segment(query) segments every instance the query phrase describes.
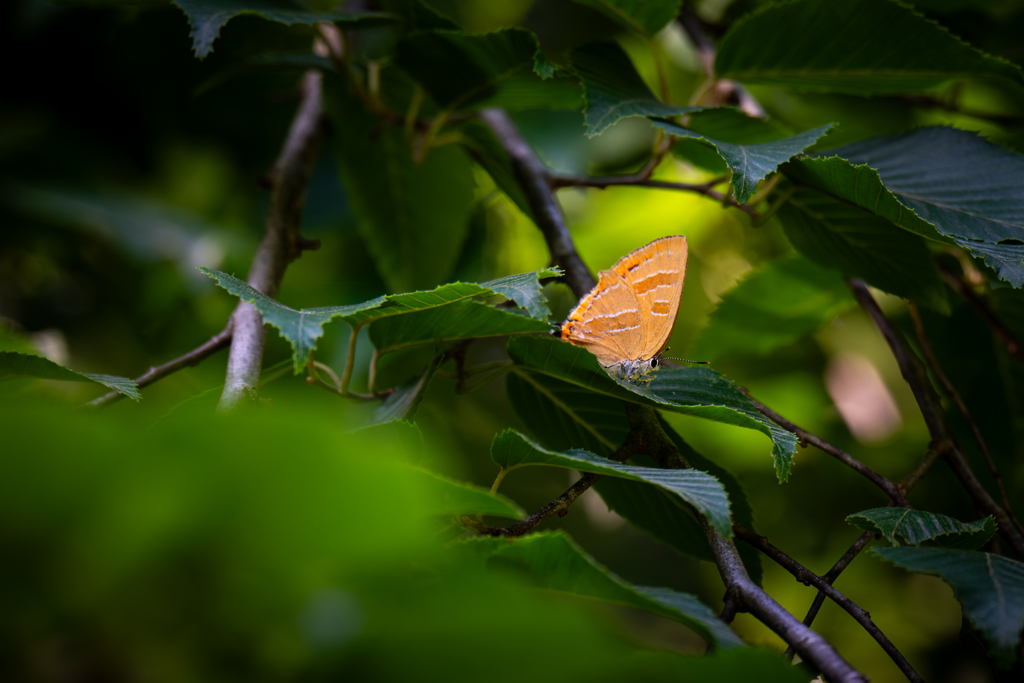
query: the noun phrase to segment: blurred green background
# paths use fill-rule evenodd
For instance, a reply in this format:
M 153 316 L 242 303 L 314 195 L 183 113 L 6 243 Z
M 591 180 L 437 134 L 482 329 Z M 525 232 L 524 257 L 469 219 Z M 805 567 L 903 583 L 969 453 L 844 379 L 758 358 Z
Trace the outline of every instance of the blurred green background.
M 357 432 L 373 407 L 346 404 L 287 374 L 264 387 L 274 408 L 253 421 L 208 419 L 225 372 L 223 353 L 148 388 L 140 405 L 123 400 L 100 417 L 72 408 L 100 393 L 92 385 L 8 382 L 0 385 L 1 658 L 12 680 L 291 680 L 347 673 L 355 680 L 514 680 L 541 668 L 550 679 L 611 677 L 630 670 L 622 658 L 638 646 L 699 655 L 704 643 L 682 625 L 644 613 L 542 594 L 499 576 L 446 564 L 429 522 L 417 517 L 418 489 L 388 470 L 387 458 L 410 459 L 453 478 L 489 487 L 497 470 L 487 451 L 495 433 L 520 427 L 498 379 L 471 396 L 456 394 L 453 379 L 436 377 L 416 418 L 427 446 L 395 445 L 386 457 Z M 194 59 L 184 13 L 165 2 L 131 5 L 17 0 L 0 5 L 0 45 L 9 81 L 0 104 L 0 315 L 9 337 L 25 336 L 41 353 L 76 370 L 135 376 L 220 332 L 236 302 L 194 269 L 200 264 L 244 276 L 261 231 L 268 198 L 259 181 L 272 165 L 295 107 L 298 72 L 227 70 L 268 43 L 308 47 L 309 31 L 243 16 L 226 25 L 210 58 Z M 863 313 L 847 307 L 824 330 L 764 355 L 730 351 L 714 367 L 787 418 L 841 447 L 892 480 L 903 477 L 924 454 L 928 434 L 887 348 Z M 581 254 L 594 272 L 660 235 L 685 234 L 691 246 L 688 271 L 672 351 L 690 358 L 720 297 L 751 272 L 793 252 L 776 220 L 753 230 L 745 216 L 697 195 L 636 188 L 562 190 L 558 193 Z M 801 450 L 789 484 L 777 484 L 764 435 L 672 414 L 667 420 L 698 450 L 733 471 L 746 487 L 760 532 L 812 570 L 823 574 L 861 532 L 841 522 L 845 515 L 886 503 L 876 489 L 818 451 Z M 986 661 L 959 644 L 960 610 L 946 584 L 862 556 L 843 575 L 838 587 L 863 607 L 929 682 L 989 680 Z M 310 187 L 302 232 L 324 244 L 290 266 L 277 299 L 294 308 L 357 303 L 387 292 L 341 191 L 334 158 L 323 154 Z M 715 566 L 688 559 L 629 526 L 592 491 L 549 528 L 563 528 L 601 562 L 630 582 L 695 592 L 717 611 L 723 591 Z M 1020 123 L 994 122 L 884 98 L 788 94 L 766 88 L 752 90 L 773 117 L 797 131 L 839 120 L 828 146 L 920 125 L 948 122 L 1024 152 Z M 655 68 L 646 48 L 599 14 L 566 0 L 437 0 L 433 4 L 474 32 L 520 24 L 535 30 L 551 55 L 596 38 L 617 37 L 651 83 Z M 457 279 L 481 281 L 548 265 L 541 234 L 476 168 L 473 209 L 457 265 L 434 285 Z M 513 118 L 544 160 L 557 171 L 603 174 L 635 170 L 649 152 L 655 133 L 644 120 L 627 119 L 592 141 L 585 138 L 578 110 L 515 111 Z M 1018 62 L 1024 60 L 1022 3 L 927 2 L 914 3 L 972 44 Z M 985 375 L 999 372 L 997 354 L 957 355 L 984 326 L 957 302 L 950 318 L 926 314 L 948 374 L 969 402 L 992 392 Z M 903 679 L 876 643 L 837 607 L 827 602 L 814 627 L 878 683 Z M 672 93 L 684 103 L 703 79 L 696 53 L 680 28 L 671 24 L 655 41 L 670 70 Z M 1024 474 L 1008 414 L 975 412 L 1003 471 L 1013 502 L 1024 504 Z M 530 512 L 560 494 L 572 481 L 563 470 L 536 468 L 509 475 L 501 490 Z M 967 519 L 974 515 L 968 497 L 948 500 L 952 474 L 939 466 L 914 492 L 914 505 Z M 765 589 L 801 617 L 815 593 L 766 562 Z M 1021 103 L 979 86 L 962 95 L 975 108 L 1019 115 Z M 348 331 L 335 323 L 320 344 L 320 360 L 341 369 Z M 782 651 L 785 643 L 743 613 L 734 626 L 749 642 Z M 727 22 L 758 3 L 699 2 L 695 10 L 710 22 Z M 699 182 L 715 173 L 671 157 L 658 170 L 658 177 Z M 474 343 L 473 363 L 503 358 L 502 340 Z M 291 349 L 271 331 L 264 365 L 288 359 Z M 381 372 L 400 378 L 418 368 L 412 355 L 393 359 Z M 548 288 L 559 320 L 573 303 L 567 287 Z M 883 308 L 906 328 L 910 322 L 901 300 L 882 296 Z M 362 343 L 355 384 L 365 386 L 369 343 Z M 843 409 L 850 402 L 876 406 L 869 415 Z

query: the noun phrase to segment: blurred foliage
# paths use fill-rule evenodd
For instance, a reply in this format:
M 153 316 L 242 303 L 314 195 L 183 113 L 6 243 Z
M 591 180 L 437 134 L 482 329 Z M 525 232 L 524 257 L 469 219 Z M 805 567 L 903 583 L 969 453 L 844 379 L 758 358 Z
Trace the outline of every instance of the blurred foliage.
M 748 680 L 809 681 L 815 674 L 776 657 L 786 644 L 750 615 L 738 614 L 732 629 L 750 645 L 698 658 L 718 624 L 690 627 L 722 607 L 722 585 L 692 513 L 674 494 L 626 479 L 607 478 L 525 545 L 462 539 L 458 516 L 482 514 L 489 525 L 543 507 L 573 483 L 570 460 L 504 477 L 498 497 L 487 493 L 500 469 L 489 455 L 494 435 L 516 428 L 546 449 L 610 455 L 628 429 L 621 398 L 663 405 L 666 427 L 694 465 L 722 483 L 736 518 L 821 575 L 860 533 L 843 519 L 886 504 L 880 492 L 820 451 L 800 449 L 748 407 L 736 386 L 895 481 L 917 465 L 930 440 L 915 403 L 878 331 L 849 298 L 839 275 L 866 277 L 886 312 L 920 352 L 904 296 L 917 300 L 936 357 L 983 432 L 1015 510 L 1024 508 L 1024 370 L 974 308 L 942 284 L 933 262 L 966 278 L 1018 338 L 1024 338 L 1024 233 L 1019 189 L 1024 138 L 1023 3 L 1016 0 L 895 2 L 700 0 L 684 4 L 689 17 L 719 46 L 717 70 L 746 88 L 714 103 L 699 47 L 675 18 L 680 2 L 612 0 L 389 0 L 380 2 L 17 0 L 0 4 L 0 42 L 10 81 L 0 105 L 0 327 L 4 371 L 50 378 L 0 380 L 0 601 L 0 679 L 41 681 L 362 679 L 367 680 Z M 714 370 L 672 371 L 633 393 L 571 356 L 576 350 L 542 338 L 476 339 L 474 316 L 501 321 L 494 335 L 556 325 L 575 302 L 563 283 L 515 297 L 494 280 L 546 268 L 551 260 L 506 153 L 472 112 L 503 106 L 544 162 L 558 174 L 605 176 L 639 171 L 667 132 L 683 136 L 653 172 L 656 181 L 698 183 L 731 173 L 734 195 L 767 217 L 760 222 L 698 194 L 640 187 L 559 189 L 558 197 L 582 257 L 595 272 L 656 237 L 685 233 L 690 245 L 688 270 L 670 354 L 714 361 Z M 105 389 L 65 377 L 131 377 L 190 350 L 222 329 L 236 302 L 195 268 L 201 266 L 244 277 L 264 226 L 267 180 L 294 111 L 302 71 L 323 70 L 332 130 L 309 187 L 301 231 L 324 245 L 291 265 L 277 298 L 302 344 L 268 334 L 262 406 L 248 414 L 211 417 L 224 375 L 223 355 L 169 377 L 101 413 L 76 408 Z M 855 561 L 839 581 L 929 682 L 1012 679 L 1015 630 L 992 619 L 984 558 L 1018 601 L 1018 568 L 995 539 L 980 552 L 945 548 L 882 548 Z M 454 282 L 482 284 L 450 307 L 401 314 L 375 329 L 368 318 L 306 330 L 304 312 L 358 316 L 359 302 L 396 301 Z M 813 627 L 876 682 L 904 680 L 876 643 L 837 607 L 826 603 Z M 913 491 L 912 503 L 943 528 L 987 528 L 949 469 L 939 464 Z M 815 593 L 743 546 L 749 572 L 785 607 L 801 618 Z M 845 390 L 886 408 L 896 428 L 880 440 L 860 440 L 839 409 Z M 352 391 L 397 387 L 385 402 L 337 398 L 287 371 L 315 356 L 321 384 L 345 373 L 353 334 Z M 950 402 L 948 417 L 973 469 L 993 496 L 997 489 L 966 422 Z M 344 31 L 344 63 L 310 49 L 325 18 Z M 873 369 L 877 382 L 837 382 L 851 357 Z M 378 108 L 440 123 L 436 129 L 383 120 Z M 715 104 L 741 106 L 748 93 L 768 116 L 758 120 Z M 559 348 L 540 360 L 515 350 Z

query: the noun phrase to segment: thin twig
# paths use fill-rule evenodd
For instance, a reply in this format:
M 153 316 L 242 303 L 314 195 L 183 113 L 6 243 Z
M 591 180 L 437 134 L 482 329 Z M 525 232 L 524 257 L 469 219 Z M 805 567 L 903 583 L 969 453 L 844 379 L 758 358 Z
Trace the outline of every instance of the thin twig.
M 966 282 L 941 263 L 937 263 L 940 273 L 949 286 L 966 300 L 992 329 L 995 334 L 1002 340 L 1010 354 L 1019 361 L 1024 363 L 1024 347 L 1013 334 Z
M 933 351 L 916 303 L 910 301 L 909 307 L 919 341 L 927 362 L 947 393 L 957 406 L 972 433 L 975 441 L 986 462 L 998 489 L 1003 507 L 1009 517 L 1019 530 L 1024 530 L 1012 511 L 1004 486 L 1002 478 L 992 458 L 986 443 L 977 425 L 962 398 L 943 371 Z
M 183 355 L 159 366 L 151 367 L 134 381 L 140 389 L 184 368 L 195 366 L 207 357 L 228 346 L 231 340 L 231 330 L 230 325 L 213 337 L 199 346 Z M 108 405 L 121 399 L 125 396 L 118 392 L 110 392 L 90 402 L 88 405 L 98 407 Z
M 895 483 L 876 472 L 840 449 L 797 426 L 752 397 L 748 396 L 761 413 L 788 431 L 798 436 L 801 441 L 811 444 L 842 462 L 871 481 L 888 495 L 895 505 L 907 508 L 911 507 Z
M 915 683 L 925 683 L 921 677 L 903 655 L 874 623 L 866 611 L 836 589 L 824 579 L 811 572 L 798 562 L 769 542 L 767 538 L 758 534 L 738 524 L 734 524 L 733 528 L 737 538 L 755 547 L 789 572 L 799 581 L 807 585 L 812 585 L 851 615 L 879 644 L 908 679 Z
M 304 74 L 302 84 L 302 100 L 293 120 L 281 153 L 271 173 L 272 188 L 264 236 L 255 253 L 247 281 L 249 285 L 270 297 L 275 297 L 288 264 L 314 244 L 300 237 L 299 230 L 309 179 L 326 135 L 327 125 L 322 103 L 321 74 L 313 69 Z M 243 302 L 236 309 L 232 317 L 232 338 L 225 383 L 218 410 L 230 410 L 246 399 L 256 397 L 263 354 L 265 331 L 262 315 L 251 304 Z
M 930 384 L 923 366 L 910 352 L 900 335 L 887 319 L 863 281 L 852 279 L 847 281 L 855 297 L 881 332 L 889 346 L 905 380 L 911 388 L 933 440 L 946 442 L 945 459 L 959 479 L 979 509 L 985 514 L 994 516 L 998 524 L 1000 534 L 1020 558 L 1024 558 L 1024 534 L 1013 524 L 1006 511 L 998 505 L 974 474 L 947 425 L 940 401 Z
M 640 179 L 633 175 L 621 176 L 595 177 L 567 175 L 558 175 L 551 178 L 552 188 L 573 187 L 592 187 L 603 189 L 612 186 L 632 186 L 692 192 L 703 195 L 738 209 L 742 211 L 755 220 L 760 220 L 760 214 L 749 205 L 738 202 L 734 197 L 713 189 L 714 185 L 721 184 L 722 180 L 717 178 L 706 183 L 689 183 L 644 179 Z

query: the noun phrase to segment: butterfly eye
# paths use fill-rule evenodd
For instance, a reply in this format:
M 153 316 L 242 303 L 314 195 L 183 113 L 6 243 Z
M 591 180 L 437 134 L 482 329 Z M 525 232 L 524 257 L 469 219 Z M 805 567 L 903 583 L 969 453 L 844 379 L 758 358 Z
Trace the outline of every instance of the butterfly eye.
M 653 358 L 651 362 L 650 367 L 653 369 L 658 367 L 659 363 L 659 359 L 657 358 Z

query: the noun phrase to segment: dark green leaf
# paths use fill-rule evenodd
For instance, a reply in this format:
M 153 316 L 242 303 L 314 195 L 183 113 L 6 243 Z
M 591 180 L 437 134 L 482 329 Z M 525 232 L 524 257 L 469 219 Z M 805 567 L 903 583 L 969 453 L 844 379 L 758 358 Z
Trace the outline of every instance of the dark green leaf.
M 425 470 L 413 468 L 409 470 L 414 474 L 418 484 L 427 492 L 427 498 L 431 507 L 427 512 L 431 514 L 444 515 L 476 514 L 489 515 L 518 519 L 525 517 L 525 512 L 513 501 L 499 494 L 492 494 L 484 489 L 468 483 L 456 482 Z
M 678 15 L 682 0 L 574 0 L 580 3 L 597 9 L 622 25 L 648 38 L 653 36 Z
M 652 484 L 675 494 L 698 510 L 721 533 L 727 537 L 732 537 L 729 499 L 722 484 L 708 473 L 693 469 L 664 469 L 641 467 L 620 463 L 584 450 L 577 449 L 559 452 L 550 451 L 530 441 L 514 430 L 507 430 L 495 437 L 491 447 L 492 460 L 502 468 L 508 470 L 528 465 L 545 465 L 599 474 Z
M 321 22 L 336 22 L 348 25 L 373 26 L 391 23 L 399 19 L 394 15 L 378 12 L 314 12 L 291 0 L 172 0 L 186 14 L 192 29 L 193 48 L 197 57 L 202 59 L 212 51 L 213 44 L 223 26 L 233 17 L 243 14 L 252 14 L 287 25 L 302 24 L 310 25 Z
M 625 52 L 615 43 L 602 42 L 586 45 L 571 52 L 571 63 L 583 86 L 585 100 L 584 111 L 588 137 L 595 137 L 623 118 L 634 116 L 665 117 L 700 110 L 696 107 L 683 107 L 663 103 L 658 100 L 643 81 Z
M 986 261 L 1002 278 L 1017 288 L 1024 284 L 1024 201 L 1020 188 L 1024 185 L 1024 156 L 988 142 L 974 133 L 946 127 L 931 127 L 856 143 L 830 152 L 855 164 L 864 164 L 876 170 L 882 181 L 901 203 L 934 226 L 937 231 Z
M 359 229 L 382 277 L 390 290 L 398 292 L 433 286 L 451 276 L 465 239 L 474 203 L 472 164 L 459 145 L 447 145 L 430 150 L 426 160 L 415 163 L 403 130 L 392 126 L 381 129 L 380 118 L 367 112 L 360 103 L 328 86 L 325 90 L 328 109 L 335 123 L 339 173 Z
M 743 145 L 724 142 L 706 137 L 701 134 L 667 121 L 653 121 L 654 125 L 677 137 L 701 139 L 714 147 L 731 170 L 735 196 L 738 202 L 745 202 L 755 193 L 758 183 L 784 163 L 818 142 L 835 124 L 830 124 L 795 135 L 774 141 Z
M 499 83 L 521 71 L 540 88 L 546 87 L 541 78 L 533 73 L 534 57 L 538 50 L 537 38 L 526 29 L 512 28 L 481 34 L 470 34 L 454 31 L 436 31 L 415 34 L 398 43 L 395 62 L 424 88 L 438 104 L 447 109 L 457 109 L 485 100 L 495 94 Z
M 793 131 L 783 126 L 774 119 L 765 119 L 749 116 L 734 107 L 728 106 L 721 106 L 702 110 L 689 115 L 688 129 L 707 138 L 737 145 L 752 145 L 777 141 L 793 135 Z
M 743 642 L 709 608 L 692 595 L 662 588 L 636 586 L 623 580 L 598 563 L 563 532 L 547 532 L 513 539 L 478 538 L 465 541 L 454 546 L 460 551 L 476 553 L 485 558 L 491 566 L 507 567 L 522 573 L 539 587 L 635 608 L 684 623 L 721 649 L 741 646 Z
M 9 379 L 28 378 L 82 382 L 94 382 L 110 388 L 136 401 L 142 398 L 133 379 L 102 374 L 86 373 L 78 373 L 41 356 L 13 351 L 0 351 L 0 381 Z
M 473 159 L 485 169 L 497 186 L 528 218 L 533 218 L 532 209 L 517 179 L 508 154 L 488 127 L 477 121 L 472 121 L 462 127 L 463 142 Z
M 507 351 L 516 363 L 533 368 L 540 372 L 615 398 L 759 431 L 769 437 L 773 442 L 772 454 L 779 481 L 787 481 L 797 438 L 765 418 L 742 393 L 718 373 L 708 368 L 668 369 L 659 370 L 649 386 L 645 388 L 612 379 L 589 351 L 555 339 L 539 337 L 517 337 L 509 340 Z
M 453 20 L 422 0 L 382 0 L 381 5 L 387 11 L 400 17 L 409 30 L 423 31 L 436 30 L 457 30 L 461 27 Z
M 375 411 L 371 420 L 371 424 L 381 424 L 396 420 L 412 420 L 416 410 L 422 400 L 437 367 L 436 358 L 434 358 L 427 368 L 416 377 L 401 386 L 395 387 Z
M 1024 563 L 988 553 L 941 548 L 885 547 L 872 549 L 873 553 L 907 570 L 938 576 L 950 585 L 956 598 L 962 605 L 964 614 L 987 641 L 996 660 L 1004 667 L 1009 667 L 1014 661 L 1024 622 Z
M 945 288 L 923 240 L 919 237 L 899 229 L 886 220 L 809 187 L 797 190 L 780 209 L 778 214 L 787 236 L 796 248 L 806 256 L 825 266 L 839 270 L 846 276 L 861 278 L 876 287 L 892 294 L 917 301 L 941 312 L 949 312 Z
M 864 511 L 848 516 L 845 521 L 859 529 L 881 534 L 894 545 L 934 545 L 967 550 L 975 550 L 985 545 L 996 531 L 995 520 L 990 517 L 970 523 L 964 523 L 947 516 L 923 511 L 899 508 L 878 508 Z
M 475 301 L 464 300 L 434 309 L 383 318 L 370 325 L 369 334 L 371 341 L 381 354 L 410 346 L 426 343 L 441 343 L 464 339 L 534 332 L 548 332 L 552 329 L 549 323 L 531 318 Z
M 736 23 L 719 44 L 715 65 L 717 76 L 752 83 L 772 84 L 804 92 L 836 92 L 860 95 L 922 92 L 952 80 L 968 78 L 995 79 L 1024 85 L 1020 70 L 1009 63 L 976 50 L 908 7 L 886 0 L 804 0 L 764 7 Z
M 833 271 L 822 267 L 805 258 L 795 257 L 771 263 L 747 276 L 735 287 L 724 294 L 695 347 L 694 357 L 711 360 L 730 353 L 765 354 L 781 346 L 795 341 L 812 333 L 854 303 L 851 293 L 842 278 Z

